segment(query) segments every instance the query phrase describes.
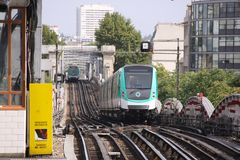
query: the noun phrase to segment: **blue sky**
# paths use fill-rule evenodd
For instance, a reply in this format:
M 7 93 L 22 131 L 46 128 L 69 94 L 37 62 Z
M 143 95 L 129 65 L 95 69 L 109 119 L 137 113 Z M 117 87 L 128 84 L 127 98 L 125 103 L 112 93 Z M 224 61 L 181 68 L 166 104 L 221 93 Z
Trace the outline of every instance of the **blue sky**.
M 177 23 L 182 22 L 184 18 L 186 12 L 187 4 L 190 4 L 191 0 L 131 0 L 43 0 L 43 12 L 42 23 L 50 25 L 57 25 L 59 28 L 61 33 L 68 35 L 74 36 L 76 32 L 76 8 L 83 4 L 107 4 L 113 6 L 115 10 L 120 13 L 126 18 L 130 19 L 135 28 L 141 32 L 143 36 L 145 36 L 153 33 L 154 27 L 157 23 L 169 23 L 167 22 Z

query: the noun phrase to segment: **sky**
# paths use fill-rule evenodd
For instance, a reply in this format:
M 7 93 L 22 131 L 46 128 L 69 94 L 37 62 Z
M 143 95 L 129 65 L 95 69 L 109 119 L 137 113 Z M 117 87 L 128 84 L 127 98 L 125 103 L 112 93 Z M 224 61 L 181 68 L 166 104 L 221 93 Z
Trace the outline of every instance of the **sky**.
M 75 36 L 76 32 L 76 8 L 81 5 L 88 4 L 106 4 L 111 5 L 114 9 L 114 11 L 118 12 L 126 18 L 131 20 L 132 24 L 135 26 L 136 30 L 141 31 L 142 36 L 153 35 L 155 25 L 159 23 L 178 23 L 183 22 L 187 7 L 187 4 L 190 4 L 191 0 L 42 0 L 42 23 L 48 25 L 56 25 L 59 27 L 59 31 L 65 35 L 70 36 Z

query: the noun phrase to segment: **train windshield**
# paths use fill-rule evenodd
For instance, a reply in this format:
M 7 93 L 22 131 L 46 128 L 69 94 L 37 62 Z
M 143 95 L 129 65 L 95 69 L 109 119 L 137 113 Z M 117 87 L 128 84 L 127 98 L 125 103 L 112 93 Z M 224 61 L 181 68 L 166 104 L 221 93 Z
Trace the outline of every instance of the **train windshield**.
M 68 75 L 71 76 L 78 76 L 79 74 L 79 68 L 74 66 L 71 66 L 68 70 Z
M 151 88 L 152 76 L 153 69 L 151 67 L 145 66 L 133 66 L 129 67 L 125 67 L 125 75 L 126 89 L 149 89 Z

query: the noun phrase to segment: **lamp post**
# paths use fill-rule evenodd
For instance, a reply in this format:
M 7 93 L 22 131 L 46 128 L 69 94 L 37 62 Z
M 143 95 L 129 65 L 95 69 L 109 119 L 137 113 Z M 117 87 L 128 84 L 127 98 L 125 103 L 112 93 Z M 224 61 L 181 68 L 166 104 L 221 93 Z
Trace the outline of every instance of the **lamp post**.
M 57 109 L 58 105 L 57 102 L 58 95 L 57 97 L 58 92 L 57 85 L 57 80 L 58 66 L 58 43 L 56 43 L 56 69 L 55 73 L 56 71 L 55 76 L 55 85 L 56 91 L 55 89 L 56 93 L 55 95 L 56 103 L 56 111 Z

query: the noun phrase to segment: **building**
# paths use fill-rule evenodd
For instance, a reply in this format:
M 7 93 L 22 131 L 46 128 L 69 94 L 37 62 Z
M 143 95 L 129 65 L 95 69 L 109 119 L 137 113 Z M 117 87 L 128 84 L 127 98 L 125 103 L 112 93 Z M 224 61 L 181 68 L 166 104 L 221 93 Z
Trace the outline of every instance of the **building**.
M 104 18 L 106 13 L 113 13 L 114 9 L 110 6 L 106 5 L 98 5 L 95 4 L 91 5 L 81 5 L 80 8 L 77 8 L 77 12 L 76 31 L 77 37 L 79 37 L 82 43 L 83 42 L 94 42 L 95 40 L 95 30 L 99 28 L 99 22 Z
M 179 59 L 180 63 L 183 63 L 183 46 L 184 32 L 184 28 L 183 24 L 167 23 L 160 23 L 155 26 L 155 30 L 152 39 L 153 47 L 152 64 L 155 65 L 162 64 L 167 70 L 172 72 L 177 69 L 176 68 L 177 60 L 177 54 L 178 53 L 177 49 L 179 45 Z
M 198 71 L 199 69 L 206 68 L 208 69 L 217 68 L 239 71 L 240 67 L 240 4 L 239 0 L 193 0 L 191 5 L 188 8 L 187 13 L 185 19 L 185 33 L 190 33 L 185 35 L 185 54 L 184 60 L 186 60 L 185 67 L 189 70 L 194 71 Z

